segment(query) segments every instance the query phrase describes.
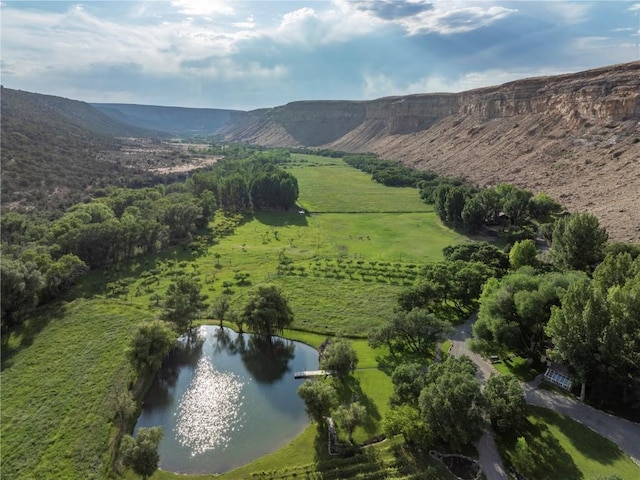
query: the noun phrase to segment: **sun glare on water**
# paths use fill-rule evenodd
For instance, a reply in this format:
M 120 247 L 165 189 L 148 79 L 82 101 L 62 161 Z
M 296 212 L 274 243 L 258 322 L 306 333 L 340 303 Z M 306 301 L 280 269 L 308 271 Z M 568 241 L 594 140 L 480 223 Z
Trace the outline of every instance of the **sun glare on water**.
M 180 444 L 191 449 L 191 457 L 210 450 L 226 448 L 233 432 L 242 428 L 244 415 L 241 410 L 244 397 L 241 395 L 243 384 L 235 374 L 217 371 L 205 357 L 198 362 L 194 378 L 190 386 L 181 399 L 177 411 L 176 437 Z

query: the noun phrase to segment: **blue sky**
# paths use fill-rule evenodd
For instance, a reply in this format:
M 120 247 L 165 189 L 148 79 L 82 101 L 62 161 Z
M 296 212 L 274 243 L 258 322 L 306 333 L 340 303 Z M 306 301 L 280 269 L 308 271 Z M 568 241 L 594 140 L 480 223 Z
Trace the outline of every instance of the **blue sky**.
M 285 104 L 292 101 L 322 99 L 362 100 L 392 95 L 466 90 L 527 77 L 573 72 L 618 63 L 640 60 L 640 3 L 636 1 L 579 1 L 407 0 L 243 1 L 239 0 L 103 1 L 66 2 L 48 1 L 1 1 L 1 79 L 3 86 L 94 102 L 114 102 L 248 110 Z

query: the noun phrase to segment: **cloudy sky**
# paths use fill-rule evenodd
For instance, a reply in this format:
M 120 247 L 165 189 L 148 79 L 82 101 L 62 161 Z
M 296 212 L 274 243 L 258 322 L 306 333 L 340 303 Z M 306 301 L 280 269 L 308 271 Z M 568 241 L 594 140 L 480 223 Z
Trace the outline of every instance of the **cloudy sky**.
M 571 72 L 617 63 L 640 60 L 640 2 L 607 0 L 597 1 L 391 0 L 257 1 L 223 0 L 123 1 L 79 1 L 73 2 L 43 1 L 1 1 L 1 79 L 3 86 L 94 102 L 116 102 L 198 107 L 249 109 L 273 106 L 297 100 L 322 99 L 369 99 L 391 95 L 444 91 L 461 91 L 526 77 Z

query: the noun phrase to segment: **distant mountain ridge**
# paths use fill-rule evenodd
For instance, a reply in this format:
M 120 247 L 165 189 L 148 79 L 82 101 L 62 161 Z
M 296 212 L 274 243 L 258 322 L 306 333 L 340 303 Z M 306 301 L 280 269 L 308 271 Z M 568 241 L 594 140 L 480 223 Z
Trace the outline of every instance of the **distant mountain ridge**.
M 1 102 L 1 176 L 2 206 L 31 208 L 35 205 L 46 208 L 62 208 L 89 197 L 91 188 L 98 188 L 135 174 L 138 170 L 103 159 L 101 153 L 120 150 L 121 142 L 115 137 L 150 137 L 158 135 L 150 131 L 117 122 L 84 102 L 53 96 L 15 90 L 2 87 L 0 92 Z
M 246 111 L 204 108 L 191 108 L 111 103 L 91 103 L 91 105 L 107 116 L 119 122 L 141 128 L 177 135 L 192 135 L 196 134 L 211 135 L 223 126 L 240 120 L 246 116 Z

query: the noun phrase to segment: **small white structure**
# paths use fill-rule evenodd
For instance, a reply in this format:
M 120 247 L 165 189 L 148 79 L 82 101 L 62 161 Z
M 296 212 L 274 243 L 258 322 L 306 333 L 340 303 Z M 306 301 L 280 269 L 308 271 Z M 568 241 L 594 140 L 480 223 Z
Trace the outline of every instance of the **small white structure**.
M 326 377 L 330 375 L 330 372 L 325 370 L 315 370 L 313 371 L 307 371 L 295 372 L 294 377 L 296 379 L 302 379 L 306 378 L 319 377 L 321 376 Z
M 551 363 L 548 367 L 544 375 L 544 380 L 565 390 L 570 391 L 572 387 L 572 380 L 570 376 L 568 371 L 564 365 L 557 363 Z

